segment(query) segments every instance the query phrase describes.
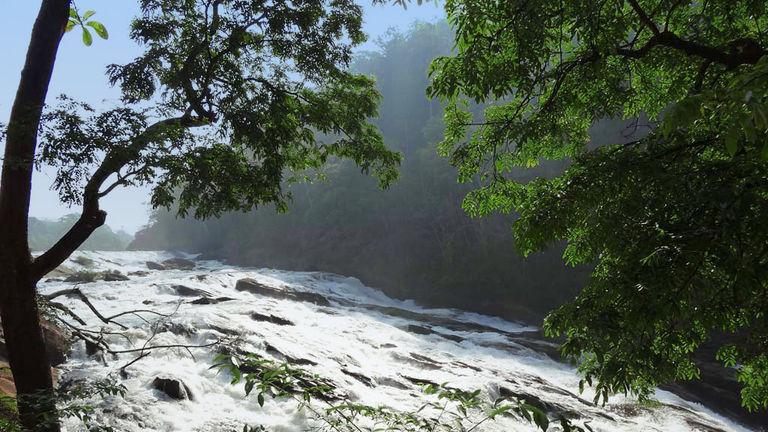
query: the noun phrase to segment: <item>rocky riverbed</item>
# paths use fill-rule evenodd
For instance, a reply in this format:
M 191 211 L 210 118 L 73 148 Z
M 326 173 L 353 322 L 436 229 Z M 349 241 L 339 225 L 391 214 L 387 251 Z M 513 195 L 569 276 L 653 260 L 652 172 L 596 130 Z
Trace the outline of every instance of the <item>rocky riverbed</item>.
M 240 431 L 244 425 L 262 425 L 269 431 L 304 431 L 318 425 L 308 411 L 297 411 L 295 402 L 287 398 L 268 400 L 260 407 L 255 397 L 245 397 L 242 385 L 229 385 L 230 377 L 209 368 L 219 347 L 155 349 L 133 364 L 143 347 L 209 345 L 221 340 L 237 344 L 237 350 L 256 353 L 266 358 L 292 363 L 333 383 L 338 393 L 352 401 L 404 411 L 416 411 L 428 397 L 420 389 L 424 383 L 444 383 L 466 390 L 479 390 L 484 399 L 513 395 L 547 411 L 552 417 L 565 415 L 598 431 L 752 431 L 698 403 L 687 401 L 668 391 L 656 391 L 658 403 L 641 405 L 629 397 L 615 396 L 605 407 L 593 405 L 590 389 L 578 395 L 579 378 L 572 367 L 555 360 L 555 345 L 542 339 L 536 328 L 459 310 L 422 308 L 409 301 L 394 300 L 352 278 L 325 273 L 236 268 L 213 261 L 197 261 L 161 252 L 80 252 L 40 286 L 44 295 L 76 286 L 105 318 L 131 310 L 143 310 L 103 322 L 75 295 L 55 299 L 86 321 L 84 327 L 101 333 L 112 351 L 132 351 L 113 355 L 81 341 L 75 342 L 65 362 L 59 365 L 58 375 L 63 382 L 112 376 L 127 388 L 126 396 L 94 400 L 97 419 L 119 431 Z M 485 431 L 533 431 L 533 425 L 505 416 L 475 429 Z M 71 419 L 66 425 L 68 431 L 78 430 L 78 423 Z

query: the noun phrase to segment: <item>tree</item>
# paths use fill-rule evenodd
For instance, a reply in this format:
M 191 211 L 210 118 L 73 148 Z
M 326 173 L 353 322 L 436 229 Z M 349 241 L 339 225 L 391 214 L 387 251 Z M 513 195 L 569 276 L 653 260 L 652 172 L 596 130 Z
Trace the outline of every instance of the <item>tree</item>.
M 68 20 L 69 1 L 44 1 L 29 51 L 33 62 L 24 68 L 36 80 L 33 87 L 23 74 L 20 94 L 15 102 L 27 111 L 17 115 L 16 106 L 9 122 L 0 203 L 0 239 L 5 246 L 1 253 L 2 316 L 11 365 L 19 391 L 21 420 L 28 429 L 57 430 L 59 425 L 38 426 L 54 407 L 22 403 L 26 396 L 51 390 L 50 371 L 40 336 L 35 286 L 38 280 L 59 265 L 107 219 L 99 204 L 100 199 L 118 187 L 152 183 L 152 205 L 169 206 L 176 201 L 179 213 L 204 218 L 232 210 L 244 210 L 270 202 L 284 209 L 290 196 L 282 188 L 285 182 L 302 180 L 320 169 L 331 158 L 351 159 L 366 172 L 373 172 L 384 186 L 396 178 L 400 155 L 386 149 L 378 132 L 367 120 L 375 115 L 379 96 L 371 79 L 346 71 L 352 48 L 364 40 L 361 8 L 350 0 L 288 2 L 262 2 L 247 0 L 142 0 L 142 15 L 133 22 L 131 37 L 146 48 L 144 54 L 128 64 L 108 67 L 109 80 L 122 89 L 124 106 L 99 112 L 87 104 L 63 98 L 60 105 L 42 114 L 40 151 L 35 146 L 42 106 L 57 47 Z M 32 161 L 56 168 L 54 186 L 63 202 L 83 206 L 78 220 L 50 249 L 33 259 L 26 244 Z
M 551 313 L 544 323 L 549 336 L 564 335 L 563 353 L 579 361 L 586 383 L 595 383 L 599 401 L 616 392 L 632 392 L 646 397 L 658 383 L 696 378 L 699 373 L 692 356 L 706 340 L 720 342 L 717 358 L 730 368 L 737 365 L 743 405 L 751 410 L 768 407 L 768 229 L 764 223 L 768 214 L 768 55 L 768 10 L 764 1 L 726 1 L 626 0 L 603 2 L 449 0 L 445 6 L 456 31 L 456 54 L 434 60 L 430 93 L 447 99 L 446 136 L 439 149 L 459 168 L 460 181 L 480 180 L 482 186 L 467 195 L 463 206 L 472 215 L 517 211 L 520 217 L 513 223 L 517 247 L 525 256 L 560 241 L 566 240 L 565 261 L 595 265 L 591 277 L 576 299 Z M 603 118 L 627 118 L 635 137 L 625 144 L 590 147 L 588 129 Z M 542 160 L 572 158 L 571 166 L 560 176 L 522 182 L 511 179 L 511 170 L 537 166 Z M 472 118 L 465 100 L 490 101 L 482 119 Z

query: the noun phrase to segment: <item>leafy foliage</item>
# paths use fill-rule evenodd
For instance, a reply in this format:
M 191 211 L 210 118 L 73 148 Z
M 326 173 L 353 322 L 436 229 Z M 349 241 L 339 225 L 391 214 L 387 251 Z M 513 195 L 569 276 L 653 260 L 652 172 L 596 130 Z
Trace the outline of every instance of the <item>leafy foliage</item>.
M 125 106 L 97 113 L 89 105 L 64 98 L 60 107 L 46 112 L 42 128 L 42 150 L 38 163 L 57 168 L 54 186 L 64 203 L 91 203 L 118 186 L 153 184 L 152 205 L 169 207 L 175 200 L 182 216 L 191 210 L 200 218 L 217 215 L 226 210 L 244 210 L 270 202 L 284 210 L 287 198 L 281 187 L 283 180 L 301 180 L 307 171 L 318 171 L 333 156 L 353 160 L 365 172 L 373 172 L 385 187 L 396 178 L 400 156 L 384 147 L 380 134 L 367 120 L 376 115 L 379 96 L 371 79 L 346 71 L 352 47 L 363 41 L 360 7 L 351 1 L 312 0 L 289 5 L 283 2 L 142 0 L 142 16 L 133 22 L 131 38 L 146 48 L 144 54 L 128 64 L 108 66 L 110 82 L 121 87 Z M 303 173 L 285 179 L 287 173 Z
M 100 22 L 92 19 L 96 12 L 92 10 L 88 10 L 81 15 L 76 7 L 70 7 L 69 19 L 65 28 L 65 32 L 69 32 L 79 26 L 82 31 L 82 40 L 85 46 L 91 46 L 93 42 L 93 37 L 89 28 L 93 30 L 99 37 L 105 40 L 109 38 L 109 33 L 105 26 Z
M 512 416 L 533 423 L 544 432 L 548 430 L 550 421 L 545 412 L 523 400 L 510 400 L 501 397 L 492 403 L 484 401 L 479 390 L 467 391 L 450 387 L 445 383 L 438 385 L 426 384 L 422 391 L 430 399 L 415 412 L 400 412 L 383 406 L 375 407 L 349 401 L 336 394 L 332 385 L 322 378 L 287 363 L 278 363 L 251 353 L 243 357 L 221 354 L 214 358 L 212 369 L 228 372 L 232 378 L 232 385 L 243 382 L 246 396 L 255 391 L 260 407 L 265 404 L 266 398 L 293 398 L 299 404 L 298 410 L 308 410 L 320 425 L 318 431 L 352 432 L 373 431 L 428 432 L 464 430 L 468 432 L 479 430 L 479 426 L 500 416 Z M 574 425 L 564 417 L 557 420 L 565 432 L 584 432 L 593 430 L 587 425 L 583 427 Z M 312 405 L 315 400 L 323 401 L 326 407 L 320 408 Z M 246 425 L 244 431 L 252 430 Z
M 94 415 L 96 411 L 91 401 L 95 399 L 121 398 L 125 396 L 127 389 L 112 378 L 71 382 L 65 383 L 54 393 L 42 392 L 23 396 L 32 405 L 38 408 L 40 414 L 40 426 L 57 423 L 61 418 L 77 418 L 82 424 L 83 430 L 91 432 L 114 432 L 112 428 L 101 424 Z M 22 430 L 21 426 L 12 421 L 0 419 L 0 426 L 4 427 L 3 431 L 13 432 Z M 51 406 L 51 399 L 57 404 L 57 412 L 48 412 L 47 407 Z M 14 400 L 7 402 L 3 399 L 3 404 L 10 403 L 12 408 L 15 409 L 16 399 L 10 398 Z
M 564 353 L 579 361 L 587 384 L 595 384 L 599 401 L 617 392 L 646 395 L 660 383 L 698 378 L 699 371 L 692 358 L 698 347 L 720 333 L 727 342 L 719 356 L 727 366 L 738 368 L 744 406 L 751 410 L 768 407 L 766 372 L 768 285 L 765 218 L 768 214 L 766 95 L 768 91 L 768 15 L 763 1 L 684 2 L 659 0 L 604 2 L 580 2 L 448 0 L 446 8 L 456 32 L 457 53 L 439 58 L 432 64 L 430 94 L 446 99 L 446 137 L 439 148 L 458 169 L 461 182 L 478 180 L 481 186 L 466 197 L 464 207 L 472 215 L 517 211 L 521 215 L 514 225 L 517 248 L 526 255 L 566 239 L 565 260 L 571 264 L 594 264 L 592 278 L 575 300 L 552 313 L 544 324 L 549 335 L 565 335 Z M 588 128 L 603 118 L 631 119 L 632 142 L 598 147 L 589 145 Z M 572 166 L 558 178 L 516 181 L 511 170 L 537 166 L 542 160 L 572 158 Z M 479 119 L 469 110 L 467 101 L 491 101 Z

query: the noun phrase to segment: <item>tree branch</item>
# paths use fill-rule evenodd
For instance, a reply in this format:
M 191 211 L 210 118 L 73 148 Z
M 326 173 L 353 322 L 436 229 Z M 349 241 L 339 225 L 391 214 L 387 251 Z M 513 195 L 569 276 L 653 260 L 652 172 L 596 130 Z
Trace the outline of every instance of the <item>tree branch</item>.
M 721 64 L 731 68 L 746 64 L 756 64 L 762 56 L 766 55 L 766 51 L 755 41 L 751 39 L 743 39 L 729 44 L 731 49 L 728 51 L 699 43 L 685 40 L 673 33 L 665 30 L 655 34 L 641 47 L 637 49 L 631 49 L 620 47 L 616 50 L 618 55 L 638 59 L 645 57 L 653 48 L 661 46 L 676 49 L 688 55 L 696 56 L 708 61 Z
M 186 113 L 181 116 L 158 121 L 148 127 L 134 139 L 130 146 L 108 153 L 102 162 L 85 186 L 83 194 L 83 209 L 79 219 L 53 246 L 33 261 L 32 266 L 32 275 L 35 280 L 39 280 L 66 260 L 79 246 L 83 244 L 94 231 L 105 223 L 107 213 L 99 208 L 99 199 L 108 192 L 100 193 L 100 189 L 106 180 L 136 158 L 150 143 L 162 138 L 163 132 L 172 127 L 189 128 L 197 127 L 209 124 L 209 119 L 193 117 Z

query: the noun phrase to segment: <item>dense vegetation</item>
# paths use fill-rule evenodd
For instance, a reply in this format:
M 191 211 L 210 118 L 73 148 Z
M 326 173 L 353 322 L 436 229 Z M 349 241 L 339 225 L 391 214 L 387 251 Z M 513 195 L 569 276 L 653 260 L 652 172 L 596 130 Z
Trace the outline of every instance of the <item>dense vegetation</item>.
M 52 246 L 56 241 L 74 225 L 78 217 L 76 214 L 68 214 L 56 220 L 51 220 L 35 218 L 30 218 L 29 223 L 29 245 L 31 250 L 36 251 L 46 250 Z M 109 226 L 105 225 L 96 230 L 78 249 L 83 250 L 105 250 L 110 251 L 125 250 L 129 243 L 133 240 L 133 236 L 122 230 L 113 231 Z
M 447 305 L 502 315 L 514 319 L 538 319 L 552 307 L 572 297 L 584 272 L 565 269 L 560 258 L 561 251 L 553 251 L 525 260 L 515 253 L 508 216 L 473 220 L 461 209 L 461 199 L 470 188 L 456 183 L 456 171 L 436 153 L 435 144 L 443 137 L 442 108 L 438 101 L 426 99 L 424 91 L 428 83 L 426 72 L 432 58 L 450 53 L 454 34 L 446 23 L 416 25 L 405 34 L 392 33 L 380 41 L 380 51 L 360 54 L 352 65 L 356 71 L 374 76 L 383 98 L 376 124 L 382 131 L 386 144 L 404 155 L 400 180 L 386 191 L 379 190 L 373 181 L 362 176 L 352 163 L 335 163 L 326 171 L 326 181 L 293 187 L 289 211 L 285 214 L 277 214 L 272 207 L 248 213 L 230 213 L 204 222 L 176 218 L 173 212 L 159 211 L 154 214 L 151 226 L 137 234 L 133 247 L 147 249 L 177 249 L 195 252 L 241 264 L 303 270 L 321 270 L 359 277 L 365 282 L 389 293 L 435 305 Z M 562 164 L 540 169 L 538 173 L 552 174 L 559 171 Z
M 554 311 L 544 323 L 549 334 L 566 336 L 563 352 L 580 361 L 585 378 L 605 398 L 620 391 L 647 395 L 658 383 L 699 378 L 699 370 L 692 357 L 701 345 L 715 338 L 720 348 L 715 356 L 730 368 L 737 365 L 743 405 L 751 410 L 768 409 L 768 232 L 765 221 L 768 216 L 768 11 L 765 1 L 717 1 L 695 2 L 636 0 L 613 2 L 584 2 L 449 0 L 445 8 L 456 29 L 457 53 L 434 61 L 430 93 L 448 101 L 446 137 L 440 148 L 459 169 L 460 181 L 480 183 L 463 204 L 471 214 L 520 212 L 514 227 L 517 247 L 526 255 L 566 240 L 565 259 L 572 264 L 595 264 L 593 273 L 576 300 Z M 646 131 L 628 142 L 588 148 L 588 127 L 602 118 L 638 118 L 637 128 Z M 573 158 L 573 163 L 561 177 L 524 182 L 512 175 L 516 168 L 537 166 L 541 160 Z M 466 101 L 495 101 L 478 117 Z

